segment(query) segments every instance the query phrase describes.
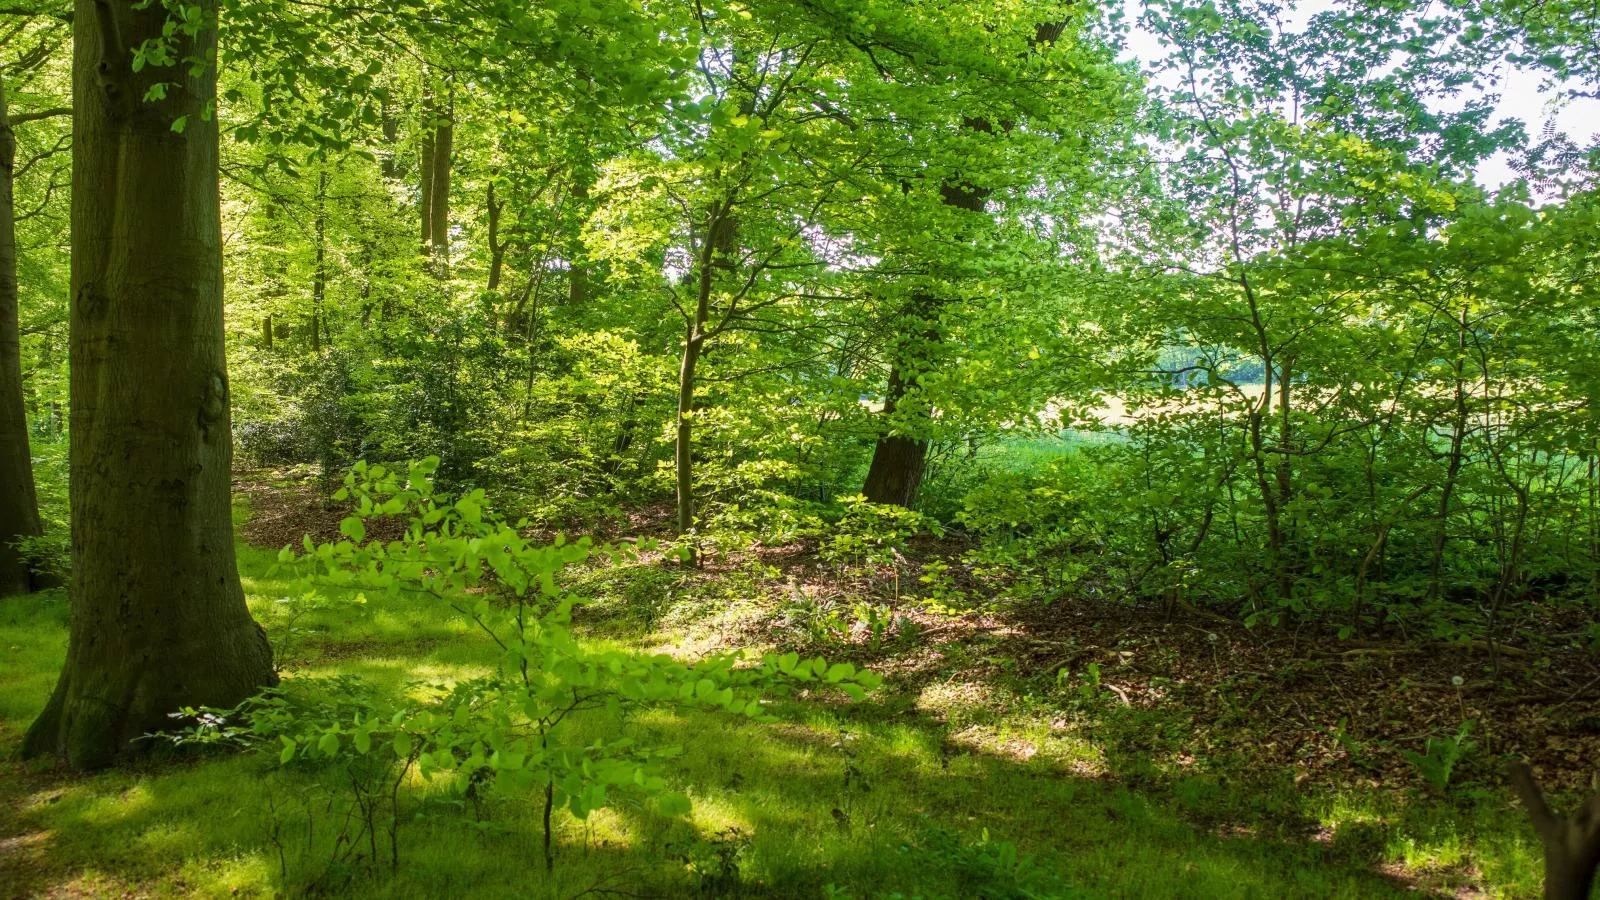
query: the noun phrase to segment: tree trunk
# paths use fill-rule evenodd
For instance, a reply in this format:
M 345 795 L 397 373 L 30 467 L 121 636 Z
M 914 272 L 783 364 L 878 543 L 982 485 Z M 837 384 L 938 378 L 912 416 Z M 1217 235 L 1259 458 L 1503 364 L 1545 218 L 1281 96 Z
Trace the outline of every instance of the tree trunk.
M 327 177 L 326 169 L 319 171 L 314 230 L 316 243 L 313 276 L 311 313 L 309 323 L 312 353 L 321 354 L 325 333 L 323 323 L 323 313 L 327 287 L 326 242 L 327 217 L 326 212 Z
M 717 270 L 731 268 L 737 237 L 737 225 L 731 214 L 732 202 L 723 202 L 715 205 L 708 219 L 705 239 L 698 258 L 695 306 L 686 322 L 685 343 L 680 368 L 675 445 L 675 466 L 677 497 L 677 531 L 680 536 L 691 531 L 695 523 L 695 506 L 693 492 L 692 420 L 694 409 L 694 395 L 697 365 L 706 343 Z
M 887 431 L 879 435 L 862 493 L 870 502 L 896 505 L 908 508 L 914 503 L 926 468 L 927 440 Z M 892 416 L 905 392 L 905 385 L 898 367 L 891 367 L 883 414 L 887 417 Z
M 692 431 L 693 397 L 698 360 L 704 344 L 704 319 L 689 324 L 680 369 L 674 455 L 676 480 L 677 532 L 680 536 L 691 531 L 694 525 L 695 507 L 693 495 L 692 450 Z
M 886 424 L 879 434 L 862 492 L 872 502 L 911 507 L 919 491 L 925 472 L 929 441 L 924 436 L 903 433 L 892 424 Z M 927 366 L 926 351 L 943 340 L 937 321 L 942 299 L 920 294 L 913 297 L 907 321 L 901 326 L 902 338 L 892 360 L 883 414 L 890 423 L 903 399 L 917 383 L 921 370 Z M 961 182 L 941 185 L 941 200 L 945 205 L 980 215 L 992 190 Z M 916 417 L 924 423 L 931 419 L 932 411 L 920 397 Z M 964 127 L 989 133 L 990 125 L 982 120 L 966 120 Z
M 569 265 L 568 304 L 576 309 L 586 305 L 589 295 L 589 266 L 586 249 L 582 239 L 581 232 L 573 237 L 569 254 Z M 592 174 L 588 166 L 574 170 L 574 182 L 571 189 L 571 200 L 585 222 L 590 212 L 591 200 L 589 180 Z
M 1545 866 L 1544 894 L 1547 900 L 1587 900 L 1600 860 L 1600 776 L 1591 793 L 1574 813 L 1562 815 L 1552 811 L 1528 764 L 1519 761 L 1508 764 L 1508 774 L 1514 789 L 1524 804 L 1543 845 Z
M 7 106 L 4 82 L 0 79 L 0 596 L 25 592 L 38 586 L 23 556 L 14 545 L 20 539 L 40 535 L 41 529 L 32 470 L 20 358 L 19 290 L 15 236 L 13 175 L 15 163 L 15 141 Z
M 495 179 L 491 177 L 487 189 L 486 202 L 487 224 L 487 240 L 490 257 L 487 290 L 490 295 L 497 295 L 503 276 L 504 262 L 507 248 L 500 235 L 503 204 L 496 196 Z
M 207 112 L 215 101 L 216 73 L 211 67 L 196 75 L 186 65 L 133 72 L 127 49 L 161 35 L 169 14 L 159 3 L 140 9 L 124 0 L 77 0 L 75 14 L 70 376 L 72 544 L 71 611 L 67 659 L 53 695 L 23 740 L 25 756 L 57 755 L 75 770 L 100 768 L 141 751 L 140 735 L 175 725 L 169 715 L 184 706 L 231 706 L 275 681 L 267 636 L 250 616 L 237 573 L 230 512 L 230 413 L 224 346 L 217 123 Z M 215 59 L 216 33 L 208 29 L 177 51 L 185 58 Z M 160 102 L 142 101 L 153 82 L 181 80 Z M 217 0 L 200 0 L 201 21 L 215 21 Z
M 923 437 L 898 433 L 892 424 L 886 424 L 879 434 L 862 492 L 869 501 L 909 507 L 914 503 L 926 471 L 928 440 Z M 918 359 L 920 350 L 943 341 L 943 336 L 937 326 L 938 307 L 944 302 L 938 298 L 922 295 L 913 298 L 913 309 L 921 320 L 904 329 L 916 338 L 904 342 L 891 363 L 883 417 L 890 420 L 909 391 L 917 382 L 920 368 L 927 363 Z M 992 190 L 962 179 L 950 179 L 940 186 L 941 200 L 946 206 L 981 214 Z M 1052 45 L 1061 37 L 1067 22 L 1039 22 L 1029 46 L 1036 47 Z M 993 133 L 993 124 L 984 117 L 964 117 L 962 124 L 963 129 L 985 133 Z M 920 418 L 931 419 L 932 409 L 918 410 Z M 1002 131 L 1010 131 L 1011 123 L 1002 123 Z
M 433 183 L 435 163 L 434 124 L 435 112 L 431 88 L 427 84 L 428 76 L 425 69 L 423 75 L 424 84 L 421 105 L 422 119 L 419 130 L 419 227 L 421 251 L 425 257 L 432 255 L 432 228 L 433 218 L 431 208 L 434 194 Z
M 448 273 L 450 241 L 450 196 L 453 149 L 453 101 L 447 96 L 445 102 L 436 112 L 432 143 L 432 176 L 427 180 L 432 194 L 427 207 L 429 216 L 428 239 L 432 260 L 440 278 Z

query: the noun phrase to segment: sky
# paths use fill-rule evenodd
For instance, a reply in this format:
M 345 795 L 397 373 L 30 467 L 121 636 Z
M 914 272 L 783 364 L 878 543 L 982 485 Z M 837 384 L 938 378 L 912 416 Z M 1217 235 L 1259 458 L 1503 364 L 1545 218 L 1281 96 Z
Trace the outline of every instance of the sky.
M 1531 139 L 1536 138 L 1547 121 L 1553 121 L 1557 129 L 1566 133 L 1580 146 L 1588 145 L 1600 132 L 1600 99 L 1568 100 L 1545 86 L 1546 74 L 1532 70 L 1516 68 L 1503 72 L 1497 89 L 1500 95 L 1496 107 L 1496 124 L 1510 118 L 1521 119 Z M 1166 52 L 1154 35 L 1139 26 L 1140 0 L 1123 0 L 1127 20 L 1130 24 L 1128 46 L 1129 54 L 1145 63 L 1165 57 Z M 1510 156 L 1502 153 L 1485 161 L 1478 169 L 1478 178 L 1489 188 L 1499 187 L 1517 177 L 1509 165 Z M 1326 0 L 1303 0 L 1285 17 L 1292 27 L 1302 27 L 1314 14 L 1334 8 L 1335 4 Z M 1469 89 L 1460 100 L 1464 102 L 1475 98 Z

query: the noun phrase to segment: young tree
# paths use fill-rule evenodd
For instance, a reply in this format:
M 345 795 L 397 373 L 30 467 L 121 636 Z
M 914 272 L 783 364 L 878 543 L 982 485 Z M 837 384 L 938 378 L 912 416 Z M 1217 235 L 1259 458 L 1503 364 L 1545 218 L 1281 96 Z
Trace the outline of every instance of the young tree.
M 247 610 L 236 567 L 229 501 L 231 446 L 228 382 L 224 357 L 215 52 L 215 1 L 205 0 L 166 38 L 166 8 L 103 0 L 77 0 L 75 11 L 71 314 L 71 395 L 72 607 L 67 660 L 50 701 L 25 736 L 25 756 L 56 755 L 75 770 L 103 767 L 136 750 L 135 739 L 170 724 L 169 714 L 186 705 L 229 706 L 274 682 L 269 643 Z M 129 48 L 138 48 L 145 64 L 136 72 Z

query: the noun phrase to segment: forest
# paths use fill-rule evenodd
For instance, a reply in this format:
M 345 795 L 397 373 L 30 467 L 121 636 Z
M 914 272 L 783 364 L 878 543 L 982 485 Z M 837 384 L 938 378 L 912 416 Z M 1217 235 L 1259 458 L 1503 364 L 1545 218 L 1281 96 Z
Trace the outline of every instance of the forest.
M 0 0 L 0 897 L 747 897 L 848 899 L 1590 897 L 1600 849 L 1600 6 L 1574 0 L 57 0 Z

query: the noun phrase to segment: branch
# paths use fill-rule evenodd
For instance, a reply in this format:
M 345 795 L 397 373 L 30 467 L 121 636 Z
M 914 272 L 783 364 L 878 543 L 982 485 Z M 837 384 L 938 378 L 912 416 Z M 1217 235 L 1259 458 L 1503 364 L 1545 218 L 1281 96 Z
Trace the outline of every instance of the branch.
M 73 110 L 69 107 L 57 107 L 30 113 L 15 114 L 10 116 L 10 122 L 14 126 L 29 122 L 62 116 L 70 116 Z

